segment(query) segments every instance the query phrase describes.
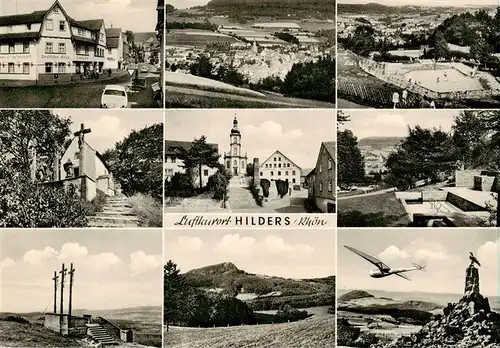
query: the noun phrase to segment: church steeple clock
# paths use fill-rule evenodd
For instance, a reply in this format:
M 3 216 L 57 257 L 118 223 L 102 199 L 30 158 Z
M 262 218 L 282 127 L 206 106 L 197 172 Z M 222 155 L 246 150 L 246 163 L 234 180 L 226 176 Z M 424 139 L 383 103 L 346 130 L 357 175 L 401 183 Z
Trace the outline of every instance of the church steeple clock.
M 241 148 L 241 133 L 238 126 L 238 121 L 236 116 L 233 121 L 233 127 L 230 132 L 230 146 L 229 153 L 226 153 L 224 157 L 226 168 L 234 176 L 240 176 L 245 175 L 247 163 L 247 158 L 246 154 L 243 155 Z

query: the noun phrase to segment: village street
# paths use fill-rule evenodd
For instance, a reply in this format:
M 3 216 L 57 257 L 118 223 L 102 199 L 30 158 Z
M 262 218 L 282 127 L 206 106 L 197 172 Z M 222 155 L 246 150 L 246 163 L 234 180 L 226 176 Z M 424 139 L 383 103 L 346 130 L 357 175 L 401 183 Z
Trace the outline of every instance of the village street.
M 132 87 L 132 80 L 128 71 L 113 71 L 111 78 L 106 75 L 102 75 L 99 79 L 91 80 L 86 80 L 68 85 L 35 86 L 15 87 L 0 87 L 0 108 L 51 108 L 55 107 L 62 108 L 100 108 L 101 96 L 106 85 L 112 84 Z M 153 98 L 153 92 L 151 88 L 151 84 L 157 81 L 160 75 L 155 72 L 139 73 L 139 79 L 145 82 L 144 87 L 137 91 L 133 91 L 129 87 L 128 98 L 128 108 L 159 108 L 158 104 Z M 155 71 L 154 66 L 150 66 L 150 71 Z

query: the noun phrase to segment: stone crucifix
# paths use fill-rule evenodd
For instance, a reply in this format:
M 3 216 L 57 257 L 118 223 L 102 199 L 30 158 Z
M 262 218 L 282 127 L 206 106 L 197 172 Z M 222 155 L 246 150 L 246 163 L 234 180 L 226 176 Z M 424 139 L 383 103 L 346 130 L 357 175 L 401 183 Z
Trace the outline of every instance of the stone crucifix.
M 82 123 L 79 131 L 75 132 L 74 135 L 78 137 L 79 153 L 79 176 L 82 176 L 86 174 L 84 168 L 85 164 L 84 157 L 84 147 L 85 141 L 84 143 L 85 137 L 84 139 L 85 134 L 91 133 L 91 129 L 86 129 L 83 123 Z M 86 199 L 87 195 L 86 179 L 85 181 L 84 179 L 80 188 L 82 198 Z

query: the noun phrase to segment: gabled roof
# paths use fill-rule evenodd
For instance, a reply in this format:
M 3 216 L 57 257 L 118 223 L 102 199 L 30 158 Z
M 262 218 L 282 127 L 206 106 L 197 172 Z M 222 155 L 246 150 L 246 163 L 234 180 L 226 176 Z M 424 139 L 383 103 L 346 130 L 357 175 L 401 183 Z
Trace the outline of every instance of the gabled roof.
M 0 16 L 0 26 L 18 25 L 25 24 L 42 23 L 45 16 L 49 10 L 45 10 L 41 11 L 35 11 L 31 13 L 26 14 L 14 15 Z
M 74 26 L 80 27 L 92 31 L 99 31 L 104 24 L 104 20 L 102 19 L 94 19 L 90 20 L 78 21 L 71 19 L 71 24 Z
M 121 28 L 107 28 L 105 29 L 106 33 L 106 37 L 109 38 L 118 38 L 122 35 L 122 31 Z
M 331 158 L 335 160 L 336 158 L 336 143 L 335 141 L 332 141 L 328 142 L 322 142 L 322 145 L 327 151 L 331 157 Z
M 107 37 L 106 41 L 106 45 L 108 49 L 118 48 L 119 46 L 120 39 L 115 37 Z
M 279 154 L 285 158 L 289 161 L 294 165 L 300 169 L 302 168 L 299 166 L 293 161 L 282 153 L 281 151 L 277 150 L 274 152 L 264 161 L 259 165 L 261 166 L 272 158 L 275 154 Z
M 177 155 L 178 153 L 175 148 L 182 148 L 186 150 L 187 150 L 191 147 L 193 142 L 186 141 L 166 140 L 165 141 L 165 155 Z M 206 144 L 211 146 L 218 151 L 218 144 L 210 143 Z

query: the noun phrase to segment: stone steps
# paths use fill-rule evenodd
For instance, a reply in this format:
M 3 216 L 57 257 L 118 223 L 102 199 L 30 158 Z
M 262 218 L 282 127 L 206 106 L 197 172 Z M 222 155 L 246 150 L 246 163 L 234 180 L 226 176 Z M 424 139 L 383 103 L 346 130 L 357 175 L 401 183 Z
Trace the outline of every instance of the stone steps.
M 116 227 L 117 228 L 131 228 L 138 227 L 140 220 L 135 215 L 133 211 L 132 206 L 129 202 L 127 197 L 122 196 L 120 197 L 112 197 L 108 198 L 101 212 L 99 212 L 94 216 L 88 216 L 89 223 L 89 227 L 106 228 Z
M 97 325 L 93 325 L 89 327 L 88 326 L 89 334 L 94 340 L 98 342 L 104 346 L 109 345 L 118 345 L 118 341 L 117 343 L 109 334 L 106 329 L 101 326 Z
M 229 202 L 231 209 L 245 209 L 254 208 L 258 207 L 251 193 L 248 189 L 240 187 L 230 187 L 228 191 Z

